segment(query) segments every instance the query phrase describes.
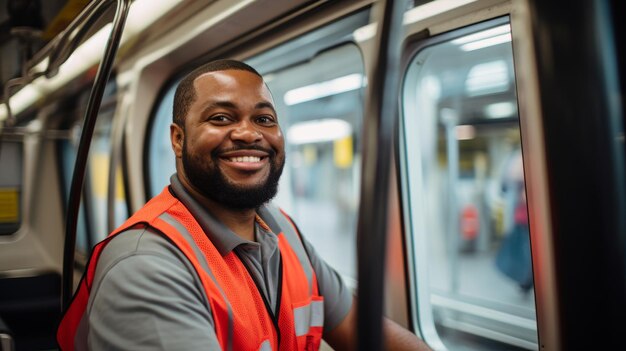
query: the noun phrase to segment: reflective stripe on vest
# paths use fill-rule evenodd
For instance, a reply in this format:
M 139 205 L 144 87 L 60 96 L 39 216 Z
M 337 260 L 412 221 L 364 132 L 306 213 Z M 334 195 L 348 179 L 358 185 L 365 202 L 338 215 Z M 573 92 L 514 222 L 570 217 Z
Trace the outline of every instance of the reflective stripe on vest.
M 278 314 L 278 331 L 274 327 L 270 313 L 265 308 L 261 294 L 243 264 L 233 252 L 222 257 L 184 205 L 171 195 L 166 187 L 161 194 L 154 198 L 117 230 L 97 246 L 72 304 L 66 313 L 57 333 L 57 338 L 62 350 L 73 350 L 85 344 L 87 333 L 80 333 L 81 340 L 75 340 L 80 322 L 84 315 L 99 255 L 106 244 L 111 238 L 140 223 L 145 223 L 157 229 L 179 248 L 193 266 L 200 279 L 213 315 L 215 331 L 220 346 L 225 350 L 293 350 L 318 349 L 321 338 L 323 321 L 323 298 L 318 295 L 316 276 L 298 234 L 289 219 L 276 208 L 264 207 L 259 213 L 278 237 L 283 276 Z
M 311 301 L 311 303 L 294 309 L 294 316 L 295 328 L 296 336 L 301 336 L 306 335 L 309 331 L 311 327 L 323 327 L 324 316 L 323 301 Z
M 259 351 L 270 351 L 272 350 L 270 341 L 268 340 L 264 340 L 266 341 L 263 341 L 259 349 Z
M 233 327 L 233 313 L 232 308 L 223 290 L 219 285 L 215 277 L 209 267 L 203 254 L 194 241 L 191 235 L 181 223 L 177 222 L 169 213 L 164 213 L 158 217 L 173 226 L 185 238 L 194 252 L 196 260 L 199 262 L 202 268 L 209 276 L 218 289 L 221 296 L 224 300 L 227 306 L 228 316 L 227 331 L 226 350 L 232 351 Z

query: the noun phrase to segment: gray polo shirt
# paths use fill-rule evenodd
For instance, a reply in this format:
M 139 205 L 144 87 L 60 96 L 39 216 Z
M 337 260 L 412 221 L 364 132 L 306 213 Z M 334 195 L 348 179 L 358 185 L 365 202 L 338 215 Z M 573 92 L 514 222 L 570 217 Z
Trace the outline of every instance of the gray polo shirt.
M 219 349 L 209 304 L 200 280 L 192 265 L 178 248 L 152 227 L 136 227 L 112 239 L 104 249 L 98 262 L 87 308 L 88 317 L 87 336 L 89 350 L 174 350 Z M 231 231 L 203 208 L 185 189 L 174 174 L 169 189 L 190 211 L 219 252 L 224 255 L 234 251 L 241 259 L 272 309 L 276 311 L 280 256 L 276 235 L 258 225 L 255 229 L 255 242 L 244 240 Z M 337 272 L 319 257 L 310 243 L 303 238 L 303 242 L 317 276 L 320 292 L 324 297 L 324 332 L 334 329 L 346 316 L 352 304 L 352 295 Z

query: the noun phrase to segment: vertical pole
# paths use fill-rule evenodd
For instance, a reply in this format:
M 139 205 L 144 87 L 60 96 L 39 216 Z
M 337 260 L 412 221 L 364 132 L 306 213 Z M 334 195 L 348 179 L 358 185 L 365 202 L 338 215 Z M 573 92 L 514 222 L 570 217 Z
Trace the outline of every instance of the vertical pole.
M 130 6 L 132 0 L 117 0 L 117 7 L 110 36 L 106 46 L 104 56 L 99 66 L 95 80 L 88 102 L 76 160 L 73 173 L 66 219 L 66 233 L 64 247 L 62 298 L 62 307 L 64 311 L 69 305 L 73 291 L 74 257 L 77 222 L 80 205 L 80 201 L 90 145 L 105 87 L 110 75 L 125 23 Z
M 363 160 L 361 192 L 357 230 L 358 268 L 358 301 L 357 345 L 359 350 L 383 350 L 382 322 L 384 273 L 386 258 L 386 240 L 389 182 L 394 133 L 398 111 L 399 72 L 402 32 L 402 17 L 407 5 L 405 1 L 386 0 L 384 4 L 384 10 L 377 24 L 376 49 L 371 74 L 364 127 Z

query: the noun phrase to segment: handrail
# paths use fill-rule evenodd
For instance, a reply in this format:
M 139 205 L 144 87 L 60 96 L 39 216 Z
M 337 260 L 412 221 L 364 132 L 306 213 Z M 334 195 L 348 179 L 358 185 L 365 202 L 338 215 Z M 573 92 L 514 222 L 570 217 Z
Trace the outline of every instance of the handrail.
M 103 11 L 108 8 L 112 0 L 105 0 L 101 1 L 91 1 L 86 6 L 70 24 L 58 35 L 53 39 L 42 49 L 37 52 L 33 58 L 26 63 L 26 67 L 24 71 L 28 72 L 34 68 L 47 57 L 54 57 L 65 58 L 65 60 L 58 61 L 57 69 L 69 56 L 68 54 L 59 55 L 59 51 L 65 51 L 66 47 L 74 41 L 69 38 L 80 40 L 82 37 L 81 33 L 85 33 L 84 27 L 89 28 L 91 23 L 84 23 L 88 20 L 100 17 Z M 49 78 L 55 70 L 49 70 L 52 60 L 50 60 L 46 69 L 46 74 Z M 77 29 L 79 30 L 79 34 L 71 36 Z M 74 51 L 69 49 L 69 52 Z
M 66 219 L 66 233 L 64 247 L 62 301 L 63 311 L 67 308 L 70 302 L 73 290 L 74 250 L 75 252 L 77 222 L 80 205 L 80 194 L 82 190 L 89 149 L 105 87 L 110 75 L 121 38 L 128 13 L 130 8 L 131 0 L 117 0 L 117 7 L 110 36 L 106 46 L 104 55 L 98 69 L 88 102 L 73 174 Z
M 49 78 L 54 77 L 58 71 L 59 67 L 65 62 L 80 43 L 83 38 L 89 31 L 96 20 L 101 17 L 111 4 L 113 0 L 103 0 L 101 1 L 91 1 L 87 5 L 81 12 L 61 33 L 52 40 L 42 49 L 37 52 L 33 58 L 24 63 L 21 76 L 9 80 L 4 84 L 3 98 L 7 111 L 7 118 L 4 124 L 9 127 L 15 125 L 17 122 L 13 115 L 9 100 L 11 95 L 11 90 L 16 87 L 23 86 L 42 76 Z M 48 58 L 47 66 L 41 71 L 31 72 L 46 58 Z
M 393 143 L 393 135 L 398 117 L 399 68 L 400 64 L 403 13 L 406 8 L 406 1 L 386 0 L 376 36 L 376 55 L 373 63 L 364 126 L 363 161 L 361 191 L 357 232 L 358 258 L 358 301 L 357 345 L 359 350 L 383 350 L 382 326 L 384 269 L 385 269 L 387 216 L 390 172 Z
M 79 23 L 66 32 L 67 34 L 60 37 L 61 39 L 55 43 L 51 51 L 48 56 L 49 60 L 46 70 L 46 76 L 49 78 L 57 74 L 59 68 L 70 56 L 82 41 L 82 40 L 89 32 L 98 19 L 104 14 L 111 4 L 113 0 L 108 0 L 104 1 L 94 1 L 98 5 L 88 8 L 89 12 L 84 15 L 86 18 L 81 18 L 80 21 L 73 21 Z

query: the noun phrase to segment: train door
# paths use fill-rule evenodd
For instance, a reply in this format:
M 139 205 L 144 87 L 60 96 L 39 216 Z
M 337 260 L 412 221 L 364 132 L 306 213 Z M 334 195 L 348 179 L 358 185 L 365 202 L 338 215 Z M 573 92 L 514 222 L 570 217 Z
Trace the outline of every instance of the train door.
M 492 350 L 509 349 L 538 349 L 537 323 L 534 297 L 530 239 L 515 74 L 509 17 L 504 16 L 421 39 L 407 39 L 401 96 L 401 121 L 399 145 L 400 176 L 411 284 L 412 314 L 415 324 L 420 326 L 426 341 L 439 348 Z M 418 14 L 416 9 L 406 17 Z
M 405 12 L 407 37 L 401 97 L 402 112 L 399 147 L 400 177 L 411 285 L 412 318 L 427 342 L 436 349 L 541 349 L 598 348 L 620 340 L 619 320 L 624 308 L 624 222 L 624 168 L 623 107 L 614 97 L 621 96 L 618 79 L 623 76 L 616 63 L 612 17 L 610 2 L 576 2 L 576 11 L 566 15 L 561 7 L 548 5 L 540 1 L 494 2 L 435 1 Z M 570 35 L 562 36 L 565 27 Z

